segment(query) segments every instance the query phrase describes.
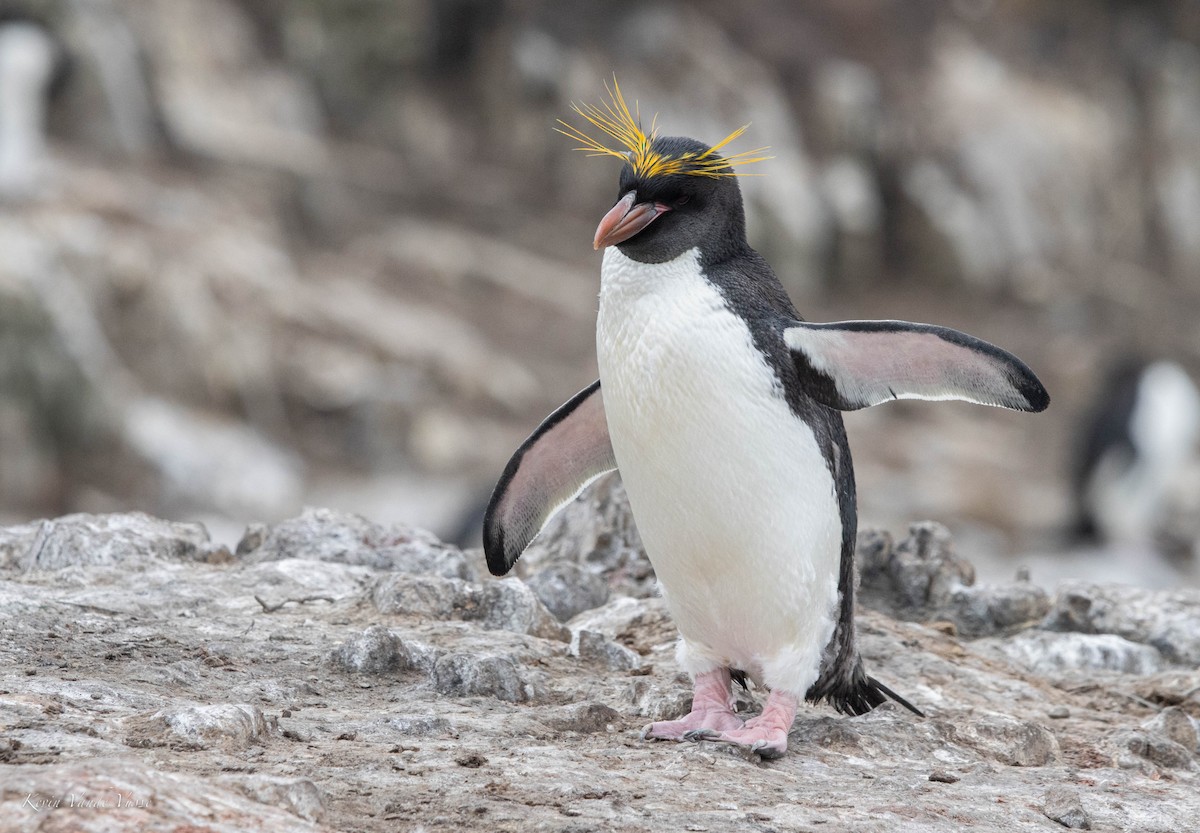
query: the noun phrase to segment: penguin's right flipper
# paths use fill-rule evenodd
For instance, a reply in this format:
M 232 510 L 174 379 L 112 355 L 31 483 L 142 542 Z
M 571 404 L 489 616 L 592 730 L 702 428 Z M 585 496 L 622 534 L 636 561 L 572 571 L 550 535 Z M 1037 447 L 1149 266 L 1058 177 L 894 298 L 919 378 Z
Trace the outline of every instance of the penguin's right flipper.
M 484 548 L 489 570 L 496 575 L 506 574 L 532 540 L 556 512 L 572 500 L 593 480 L 617 468 L 609 436 L 600 385 L 598 379 L 552 413 L 514 453 L 495 488 L 486 510 L 483 529 Z
M 946 327 L 900 321 L 849 321 L 834 323 L 795 322 L 784 330 L 783 338 L 791 352 L 807 392 L 823 404 L 839 410 L 854 410 L 896 399 L 959 400 L 1025 411 L 1043 411 L 1049 403 L 1048 393 L 1032 371 L 1019 358 L 983 340 Z

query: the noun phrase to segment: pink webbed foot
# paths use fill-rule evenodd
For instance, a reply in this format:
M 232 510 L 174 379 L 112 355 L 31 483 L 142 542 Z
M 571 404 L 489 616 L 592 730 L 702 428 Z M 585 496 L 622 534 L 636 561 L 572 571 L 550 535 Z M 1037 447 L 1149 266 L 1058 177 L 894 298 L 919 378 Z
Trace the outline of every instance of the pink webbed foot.
M 743 728 L 743 720 L 733 712 L 730 691 L 731 678 L 728 669 L 719 669 L 695 677 L 692 710 L 685 716 L 675 720 L 654 722 L 644 727 L 640 736 L 644 739 L 691 740 L 696 733 L 723 733 Z
M 687 739 L 706 740 L 732 744 L 741 747 L 766 759 L 778 758 L 786 753 L 789 733 L 796 713 L 799 698 L 786 692 L 772 691 L 761 715 L 747 721 L 743 727 L 717 732 L 692 732 Z

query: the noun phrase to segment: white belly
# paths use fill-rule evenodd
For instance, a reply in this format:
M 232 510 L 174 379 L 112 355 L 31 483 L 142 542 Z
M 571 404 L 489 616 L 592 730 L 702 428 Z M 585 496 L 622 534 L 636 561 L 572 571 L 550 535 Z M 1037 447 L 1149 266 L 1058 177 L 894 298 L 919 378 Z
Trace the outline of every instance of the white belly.
M 753 344 L 747 324 L 727 309 L 717 289 L 701 277 L 696 251 L 664 264 L 638 264 L 611 247 L 605 253 L 597 335 L 598 360 L 606 414 L 613 447 L 640 533 L 684 642 L 681 657 L 692 674 L 727 664 L 761 676 L 768 685 L 802 692 L 816 678 L 822 649 L 832 635 L 841 535 L 840 515 L 832 478 L 811 430 L 789 410 L 776 376 Z

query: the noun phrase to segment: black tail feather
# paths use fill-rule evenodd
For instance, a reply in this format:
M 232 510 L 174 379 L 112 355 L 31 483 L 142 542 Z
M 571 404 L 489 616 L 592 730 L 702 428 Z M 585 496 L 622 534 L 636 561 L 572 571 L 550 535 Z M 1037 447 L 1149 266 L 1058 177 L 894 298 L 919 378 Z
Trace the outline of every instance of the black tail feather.
M 867 676 L 866 681 L 867 686 L 872 688 L 876 691 L 889 698 L 919 717 L 925 717 L 924 713 L 899 694 L 873 677 Z M 873 704 L 878 705 L 883 702 L 882 698 Z
M 838 674 L 835 669 L 830 669 L 806 692 L 806 699 L 812 702 L 828 701 L 839 713 L 853 715 L 865 714 L 890 699 L 918 716 L 925 717 L 923 713 L 906 699 L 878 680 L 865 674 L 860 660 L 852 666 L 853 670 L 848 674 Z

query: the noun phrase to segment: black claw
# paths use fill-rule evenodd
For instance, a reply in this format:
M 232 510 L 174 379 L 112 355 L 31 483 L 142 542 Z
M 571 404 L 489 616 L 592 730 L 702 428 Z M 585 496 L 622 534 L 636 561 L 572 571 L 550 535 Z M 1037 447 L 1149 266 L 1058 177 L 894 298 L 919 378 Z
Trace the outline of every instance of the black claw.
M 780 750 L 770 746 L 764 741 L 759 741 L 749 748 L 750 752 L 757 755 L 763 760 L 772 760 L 781 758 L 786 754 L 786 750 Z
M 868 682 L 885 695 L 893 700 L 916 715 L 921 717 L 925 717 L 924 713 L 900 695 L 873 677 L 867 677 Z

